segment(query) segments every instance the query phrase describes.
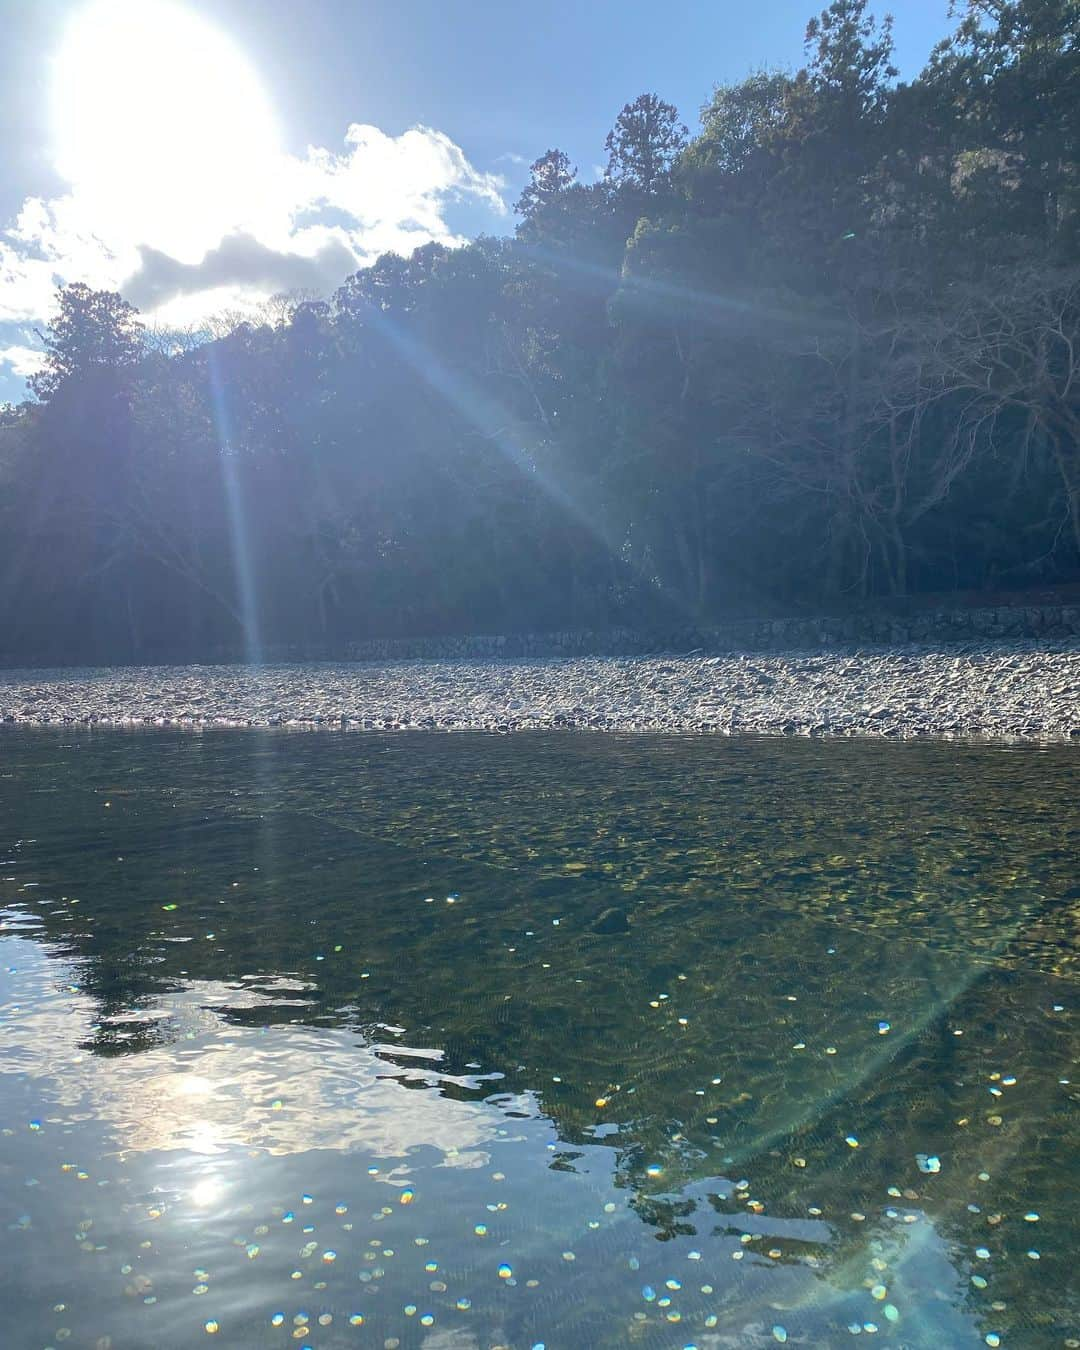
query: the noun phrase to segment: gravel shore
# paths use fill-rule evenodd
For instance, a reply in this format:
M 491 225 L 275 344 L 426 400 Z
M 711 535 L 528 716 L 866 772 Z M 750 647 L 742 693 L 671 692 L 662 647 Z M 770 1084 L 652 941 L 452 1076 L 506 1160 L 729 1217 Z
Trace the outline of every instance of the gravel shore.
M 362 729 L 512 730 L 570 728 L 621 731 L 897 737 L 981 735 L 1080 740 L 1080 641 L 1064 640 L 787 653 L 491 662 L 453 661 L 245 666 L 204 666 L 0 671 L 0 716 L 5 724 L 341 726 Z

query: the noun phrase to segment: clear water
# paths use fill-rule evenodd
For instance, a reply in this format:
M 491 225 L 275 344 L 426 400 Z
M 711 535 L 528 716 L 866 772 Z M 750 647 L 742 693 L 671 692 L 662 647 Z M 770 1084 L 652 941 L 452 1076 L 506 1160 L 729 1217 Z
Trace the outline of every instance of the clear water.
M 7 1348 L 288 1347 L 721 1347 L 849 1345 L 856 1336 L 905 1347 L 1077 1345 L 1077 987 L 1079 757 L 1067 748 L 544 736 L 12 731 L 0 736 L 0 1216 L 0 1344 Z

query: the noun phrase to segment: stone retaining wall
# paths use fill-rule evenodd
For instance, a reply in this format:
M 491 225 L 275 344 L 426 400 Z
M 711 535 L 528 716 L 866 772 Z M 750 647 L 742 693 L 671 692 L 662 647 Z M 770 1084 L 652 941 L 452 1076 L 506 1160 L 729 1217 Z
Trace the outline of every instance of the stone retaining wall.
M 784 652 L 834 648 L 1028 640 L 1080 639 L 1080 601 L 1067 603 L 927 608 L 907 612 L 882 610 L 833 617 L 733 620 L 714 626 L 671 626 L 649 631 L 622 627 L 605 630 L 572 630 L 522 634 L 371 638 L 328 646 L 269 644 L 261 653 L 262 663 L 425 660 L 493 660 L 638 656 L 697 653 L 710 655 L 741 651 Z M 208 650 L 155 652 L 120 664 L 176 665 L 245 663 L 249 655 L 233 646 Z M 42 669 L 73 665 L 95 667 L 116 664 L 106 656 L 57 659 L 56 652 L 38 654 L 5 652 L 0 632 L 0 669 Z
M 682 627 L 651 634 L 622 628 L 605 631 L 578 630 L 506 636 L 481 635 L 404 638 L 374 638 L 347 645 L 343 657 L 359 661 L 541 658 L 644 655 L 667 652 L 785 651 L 849 645 L 899 645 L 913 643 L 949 643 L 1028 639 L 1080 638 L 1080 609 L 1080 605 L 1006 606 L 925 611 L 902 616 L 894 614 L 864 614 L 833 618 L 799 618 L 733 621 L 717 627 Z

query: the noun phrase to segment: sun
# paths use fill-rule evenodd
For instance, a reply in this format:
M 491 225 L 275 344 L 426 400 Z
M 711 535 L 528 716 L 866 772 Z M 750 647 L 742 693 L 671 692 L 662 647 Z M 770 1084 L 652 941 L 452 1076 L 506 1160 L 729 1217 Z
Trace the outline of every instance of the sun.
M 52 70 L 52 104 L 56 166 L 101 237 L 149 244 L 184 262 L 196 262 L 229 230 L 254 228 L 281 214 L 277 202 L 280 156 L 275 115 L 259 79 L 242 52 L 214 26 L 169 0 L 92 0 L 70 20 Z

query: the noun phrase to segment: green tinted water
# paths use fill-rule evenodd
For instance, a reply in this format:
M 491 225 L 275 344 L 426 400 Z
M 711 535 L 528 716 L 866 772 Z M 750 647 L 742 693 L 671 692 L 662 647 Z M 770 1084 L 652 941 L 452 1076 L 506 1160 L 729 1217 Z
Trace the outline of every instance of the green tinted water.
M 128 1350 L 200 1346 L 530 1347 L 848 1345 L 856 1335 L 903 1347 L 1077 1345 L 1077 1141 L 1078 756 L 1066 748 L 539 736 L 10 731 L 0 741 L 0 1223 L 0 1345 Z

